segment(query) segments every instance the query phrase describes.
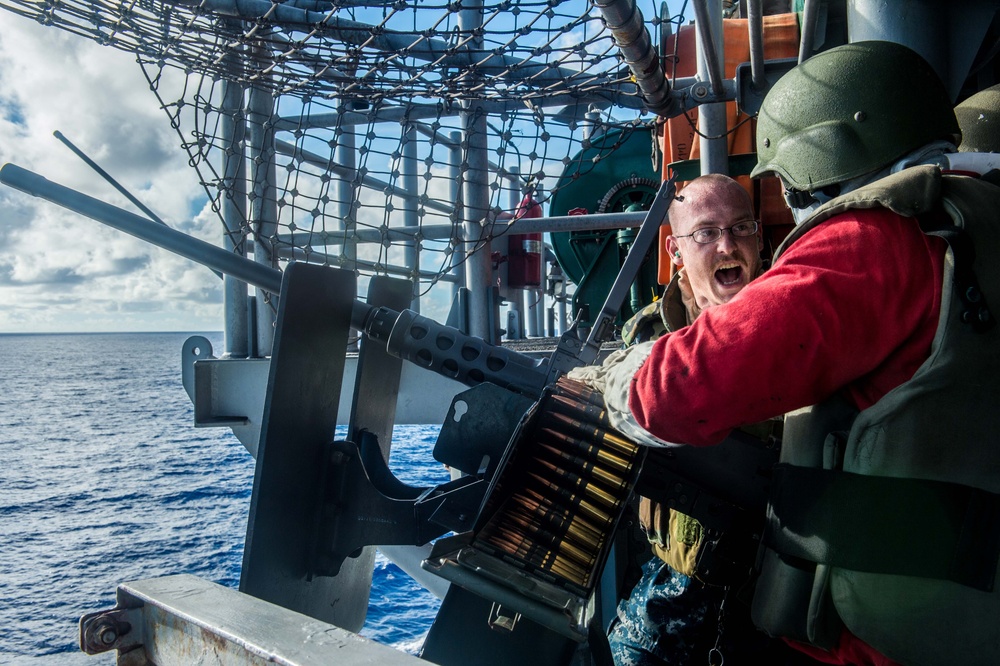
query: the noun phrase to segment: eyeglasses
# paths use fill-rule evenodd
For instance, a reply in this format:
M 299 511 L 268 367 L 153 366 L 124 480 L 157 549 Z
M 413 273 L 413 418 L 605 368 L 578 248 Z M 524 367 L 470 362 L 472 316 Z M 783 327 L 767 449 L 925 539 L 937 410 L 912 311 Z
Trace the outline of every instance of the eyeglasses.
M 682 235 L 675 235 L 674 238 L 681 238 L 690 237 L 695 242 L 699 244 L 707 244 L 716 242 L 722 237 L 723 233 L 727 231 L 731 233 L 733 237 L 739 238 L 752 236 L 757 232 L 759 225 L 756 220 L 746 220 L 737 223 L 729 227 L 703 227 L 690 234 Z

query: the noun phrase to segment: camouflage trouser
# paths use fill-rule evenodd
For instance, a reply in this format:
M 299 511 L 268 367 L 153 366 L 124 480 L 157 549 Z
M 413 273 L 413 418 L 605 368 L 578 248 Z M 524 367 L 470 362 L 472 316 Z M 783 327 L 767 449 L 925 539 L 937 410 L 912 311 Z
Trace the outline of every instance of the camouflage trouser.
M 628 598 L 619 604 L 617 616 L 608 637 L 615 666 L 703 666 L 723 664 L 727 666 L 818 666 L 818 662 L 789 647 L 780 639 L 773 639 L 756 629 L 751 621 L 748 603 L 734 591 L 721 587 L 707 586 L 676 571 L 657 557 L 643 565 L 643 576 Z
M 725 588 L 706 586 L 674 570 L 658 558 L 654 557 L 643 565 L 643 575 L 629 597 L 619 604 L 617 621 L 609 632 L 609 641 L 616 666 L 634 666 L 708 664 L 710 651 L 715 644 L 718 633 L 718 611 L 725 593 Z

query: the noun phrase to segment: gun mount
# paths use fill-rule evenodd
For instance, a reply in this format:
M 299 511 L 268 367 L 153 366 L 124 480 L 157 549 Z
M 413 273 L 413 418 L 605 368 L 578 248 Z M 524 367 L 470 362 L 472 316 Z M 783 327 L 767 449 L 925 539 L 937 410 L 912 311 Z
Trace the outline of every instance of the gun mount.
M 421 545 L 448 532 L 469 533 L 487 501 L 487 492 L 533 405 L 570 368 L 598 360 L 601 342 L 609 337 L 618 311 L 673 198 L 673 181 L 662 184 L 589 337 L 583 341 L 571 327 L 548 359 L 537 359 L 494 344 L 406 309 L 413 289 L 407 280 L 373 277 L 366 302 L 358 301 L 354 272 L 292 261 L 282 273 L 64 187 L 9 163 L 0 170 L 0 182 L 46 199 L 277 295 L 279 305 L 269 370 L 240 586 L 242 592 L 355 632 L 364 624 L 375 545 Z M 433 488 L 412 487 L 399 481 L 386 465 L 403 360 L 471 387 L 454 400 L 434 450 L 434 457 L 466 475 Z M 519 586 L 512 592 L 458 573 L 455 581 L 482 594 L 499 594 L 511 607 L 532 609 L 536 621 L 531 630 L 548 648 L 554 663 L 564 663 L 573 643 L 588 638 L 584 597 L 577 598 L 570 631 L 559 627 L 561 615 L 517 600 Z M 663 498 L 684 504 L 690 496 L 698 498 L 689 509 L 696 515 L 704 505 L 709 528 L 730 522 L 741 513 L 700 479 L 689 481 L 669 456 L 652 456 L 651 468 L 677 481 Z M 352 328 L 362 332 L 347 439 L 332 441 L 338 414 L 329 407 L 339 403 L 346 356 L 329 350 L 346 350 Z M 444 626 L 471 612 L 495 612 L 482 607 L 482 597 L 453 585 L 437 620 Z M 656 485 L 643 480 L 641 459 L 635 466 L 634 484 L 648 491 Z M 450 651 L 431 635 L 426 649 Z M 596 577 L 582 589 L 587 595 L 600 588 Z M 624 510 L 632 483 L 617 505 Z M 611 551 L 604 547 L 594 561 L 601 562 Z M 504 644 L 506 654 L 526 648 Z

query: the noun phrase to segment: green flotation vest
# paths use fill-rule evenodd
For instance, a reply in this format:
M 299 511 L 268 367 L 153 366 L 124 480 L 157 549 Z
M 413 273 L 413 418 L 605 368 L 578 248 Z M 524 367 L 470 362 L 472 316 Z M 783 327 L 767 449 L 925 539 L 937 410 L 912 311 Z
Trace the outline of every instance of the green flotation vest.
M 1000 591 L 996 590 L 1000 547 L 1000 334 L 985 303 L 1000 304 L 1000 188 L 986 179 L 944 175 L 934 166 L 912 167 L 827 203 L 790 235 L 778 253 L 818 223 L 849 209 L 882 207 L 919 220 L 925 232 L 943 236 L 950 242 L 945 261 L 941 315 L 929 357 L 909 380 L 860 413 L 837 398 L 787 415 L 780 463 L 776 465 L 753 608 L 754 622 L 765 631 L 829 649 L 836 644 L 843 627 L 882 653 L 903 664 L 1000 664 Z

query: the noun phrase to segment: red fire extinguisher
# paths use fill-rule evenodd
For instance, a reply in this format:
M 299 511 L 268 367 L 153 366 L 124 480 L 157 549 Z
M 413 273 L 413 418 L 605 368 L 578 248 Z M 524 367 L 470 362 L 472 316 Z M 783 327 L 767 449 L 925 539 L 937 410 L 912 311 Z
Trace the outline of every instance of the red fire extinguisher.
M 541 266 L 543 251 L 543 241 L 542 232 L 523 234 L 508 234 L 508 286 L 515 289 L 524 288 L 535 288 L 541 286 Z M 542 218 L 542 209 L 540 204 L 533 199 L 532 193 L 528 192 L 521 201 L 514 216 L 515 220 L 525 218 Z

